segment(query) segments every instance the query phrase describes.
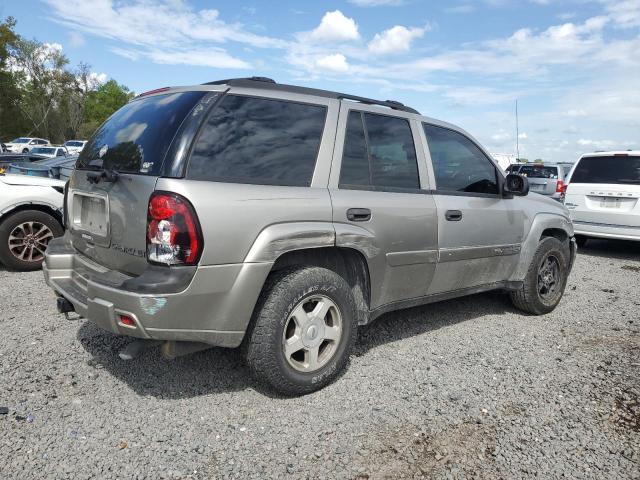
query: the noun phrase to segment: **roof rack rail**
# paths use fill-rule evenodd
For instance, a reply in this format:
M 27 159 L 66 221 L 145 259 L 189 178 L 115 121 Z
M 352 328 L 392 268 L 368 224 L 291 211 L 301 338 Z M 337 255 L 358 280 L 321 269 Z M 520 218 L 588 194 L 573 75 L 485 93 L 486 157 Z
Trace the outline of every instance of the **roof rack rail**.
M 286 92 L 313 95 L 341 100 L 349 100 L 369 105 L 375 105 L 384 106 L 396 110 L 411 113 L 420 114 L 420 112 L 397 101 L 393 100 L 388 100 L 382 101 L 364 97 L 325 90 L 284 84 L 278 84 L 273 79 L 265 77 L 246 77 L 221 80 L 204 83 L 204 85 L 224 85 L 251 88 L 265 89 Z

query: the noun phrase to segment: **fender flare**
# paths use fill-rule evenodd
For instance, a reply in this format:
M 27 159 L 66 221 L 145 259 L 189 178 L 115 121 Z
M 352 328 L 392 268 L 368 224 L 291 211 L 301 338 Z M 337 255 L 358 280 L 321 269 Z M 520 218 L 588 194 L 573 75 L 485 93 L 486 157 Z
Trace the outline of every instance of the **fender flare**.
M 522 244 L 519 262 L 510 279 L 512 281 L 523 281 L 528 269 L 537 249 L 541 237 L 543 232 L 548 229 L 556 229 L 564 231 L 570 239 L 574 236 L 573 224 L 569 218 L 558 214 L 550 213 L 538 213 L 534 218 L 531 224 L 528 235 Z

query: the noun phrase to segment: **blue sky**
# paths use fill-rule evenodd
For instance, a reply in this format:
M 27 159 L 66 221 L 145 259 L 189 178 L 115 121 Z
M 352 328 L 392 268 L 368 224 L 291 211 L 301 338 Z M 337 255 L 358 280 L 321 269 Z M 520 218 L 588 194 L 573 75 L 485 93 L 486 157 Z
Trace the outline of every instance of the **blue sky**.
M 95 72 L 117 80 L 137 92 L 168 85 L 193 84 L 223 78 L 257 75 L 268 76 L 280 82 L 337 90 L 365 96 L 402 101 L 427 115 L 455 123 L 468 130 L 492 152 L 515 153 L 514 101 L 518 99 L 520 118 L 520 156 L 556 161 L 574 161 L 581 153 L 595 150 L 640 148 L 640 0 L 460 0 L 448 2 L 409 0 L 276 1 L 119 0 L 0 0 L 0 17 L 13 16 L 18 20 L 17 31 L 24 36 L 60 46 L 72 63 L 88 62 Z

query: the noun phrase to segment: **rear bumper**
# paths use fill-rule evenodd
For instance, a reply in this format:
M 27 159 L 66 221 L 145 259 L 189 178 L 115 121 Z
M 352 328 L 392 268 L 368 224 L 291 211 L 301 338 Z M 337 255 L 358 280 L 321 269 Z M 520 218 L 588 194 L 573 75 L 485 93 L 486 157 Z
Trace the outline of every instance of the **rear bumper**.
M 74 306 L 76 312 L 104 329 L 117 334 L 150 339 L 196 341 L 224 347 L 236 347 L 241 343 L 255 304 L 272 264 L 268 263 L 247 263 L 196 267 L 180 270 L 152 266 L 140 276 L 134 277 L 106 269 L 80 254 L 71 246 L 68 234 L 51 242 L 45 256 L 43 270 L 46 283 Z M 133 319 L 135 327 L 125 325 L 119 322 L 119 315 L 126 315 Z
M 631 240 L 640 241 L 640 227 L 635 227 L 615 225 L 590 222 L 586 222 L 573 220 L 575 235 L 581 235 L 590 237 L 608 239 Z

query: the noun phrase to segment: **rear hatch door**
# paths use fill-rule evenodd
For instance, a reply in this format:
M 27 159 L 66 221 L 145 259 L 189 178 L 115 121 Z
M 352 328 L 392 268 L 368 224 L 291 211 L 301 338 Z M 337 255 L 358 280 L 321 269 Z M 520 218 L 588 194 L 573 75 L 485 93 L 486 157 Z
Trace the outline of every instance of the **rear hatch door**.
M 139 274 L 146 268 L 146 227 L 148 203 L 162 169 L 163 163 L 172 142 L 182 123 L 204 93 L 192 92 L 170 92 L 142 97 L 132 101 L 120 109 L 99 128 L 81 153 L 70 181 L 67 205 L 69 209 L 68 219 L 74 247 L 80 252 L 104 267 L 135 275 Z
M 600 224 L 636 227 L 640 227 L 640 156 L 621 155 L 619 156 L 605 156 L 583 157 L 576 166 L 569 181 L 565 200 L 565 204 L 569 210 L 573 220 Z
M 533 165 L 523 165 L 518 172 L 519 174 L 527 177 L 531 192 L 539 193 L 545 195 L 553 195 L 556 191 L 559 174 L 557 166 Z

